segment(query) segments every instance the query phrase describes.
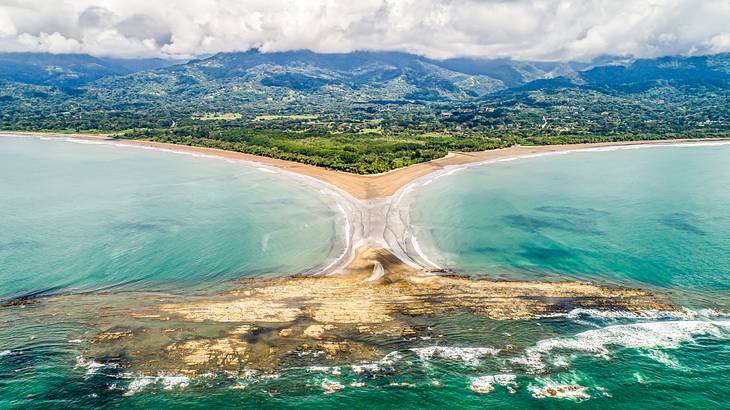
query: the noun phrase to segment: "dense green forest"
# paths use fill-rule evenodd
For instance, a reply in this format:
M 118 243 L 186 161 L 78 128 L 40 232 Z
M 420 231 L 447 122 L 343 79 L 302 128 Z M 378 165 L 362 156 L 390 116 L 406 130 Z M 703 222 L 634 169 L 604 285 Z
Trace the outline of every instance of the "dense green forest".
M 306 52 L 270 53 L 247 52 L 222 54 L 177 65 L 158 61 L 123 62 L 85 56 L 0 54 L 0 129 L 9 130 L 111 133 L 117 137 L 221 148 L 306 163 L 356 173 L 377 173 L 444 156 L 447 152 L 483 150 L 519 144 L 526 145 L 650 139 L 724 137 L 730 135 L 730 56 L 671 57 L 649 60 L 603 60 L 593 64 L 516 62 L 508 60 L 432 60 L 401 53 L 358 53 L 327 55 Z

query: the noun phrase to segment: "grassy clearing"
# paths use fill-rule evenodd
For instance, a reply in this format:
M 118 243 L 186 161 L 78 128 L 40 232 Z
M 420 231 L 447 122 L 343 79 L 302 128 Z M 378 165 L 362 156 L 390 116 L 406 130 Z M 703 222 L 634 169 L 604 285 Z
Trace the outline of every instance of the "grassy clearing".
M 260 115 L 255 117 L 253 121 L 263 121 L 284 120 L 314 120 L 320 117 L 317 115 L 292 114 L 294 115 Z

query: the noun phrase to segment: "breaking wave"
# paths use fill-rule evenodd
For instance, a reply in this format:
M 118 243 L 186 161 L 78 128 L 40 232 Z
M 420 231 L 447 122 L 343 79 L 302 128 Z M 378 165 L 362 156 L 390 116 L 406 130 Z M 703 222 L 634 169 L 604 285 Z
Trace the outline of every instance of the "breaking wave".
M 431 360 L 435 357 L 452 360 L 460 360 L 468 365 L 478 365 L 481 357 L 489 355 L 493 356 L 499 353 L 499 349 L 484 347 L 456 347 L 434 346 L 429 347 L 413 348 L 409 349 L 416 354 L 422 361 L 427 362 Z
M 677 349 L 684 343 L 694 342 L 697 336 L 709 336 L 725 340 L 730 339 L 730 321 L 668 321 L 666 322 L 655 322 L 620 325 L 615 325 L 583 332 L 570 337 L 559 337 L 542 340 L 526 350 L 523 356 L 510 360 L 514 363 L 525 365 L 534 372 L 544 371 L 546 367 L 546 358 L 555 352 L 566 351 L 582 352 L 604 357 L 608 357 L 613 351 L 610 347 L 619 347 L 635 349 Z

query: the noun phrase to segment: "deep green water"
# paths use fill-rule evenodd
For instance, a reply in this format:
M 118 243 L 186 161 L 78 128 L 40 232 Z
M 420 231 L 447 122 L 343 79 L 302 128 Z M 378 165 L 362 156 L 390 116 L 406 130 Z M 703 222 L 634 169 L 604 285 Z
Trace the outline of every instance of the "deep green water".
M 383 408 L 625 408 L 629 409 L 722 408 L 730 407 L 730 323 L 727 318 L 730 275 L 730 146 L 698 148 L 669 148 L 574 154 L 493 164 L 438 179 L 421 191 L 412 212 L 421 245 L 431 257 L 458 271 L 524 279 L 584 278 L 595 281 L 648 286 L 664 291 L 694 310 L 671 316 L 648 312 L 641 318 L 584 311 L 536 320 L 496 321 L 465 315 L 416 318 L 427 334 L 413 340 L 382 341 L 380 349 L 391 354 L 375 363 L 333 363 L 310 356 L 278 370 L 276 378 L 215 376 L 190 381 L 172 374 L 144 378 L 112 367 L 78 363 L 79 347 L 75 342 L 95 312 L 82 306 L 68 315 L 39 316 L 42 306 L 0 309 L 0 408 Z M 0 139 L 2 243 L 8 244 L 0 253 L 0 277 L 13 286 L 0 289 L 2 296 L 41 291 L 156 289 L 186 292 L 211 292 L 230 278 L 306 270 L 321 264 L 334 246 L 335 214 L 310 190 L 280 176 L 219 161 L 154 152 L 51 141 Z M 541 398 L 547 386 L 580 385 L 585 389 L 569 398 Z M 326 383 L 338 383 L 343 389 L 325 395 Z M 282 232 L 268 239 L 268 254 L 260 255 L 268 232 Z M 492 384 L 494 391 L 485 395 L 471 390 Z M 89 257 L 99 265 L 82 264 Z M 155 261 L 141 267 L 137 260 Z

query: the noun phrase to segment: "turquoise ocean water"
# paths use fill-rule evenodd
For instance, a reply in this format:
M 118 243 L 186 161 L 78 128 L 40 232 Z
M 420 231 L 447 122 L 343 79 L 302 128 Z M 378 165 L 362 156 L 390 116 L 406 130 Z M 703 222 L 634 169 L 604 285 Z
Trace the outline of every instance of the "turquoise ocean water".
M 411 212 L 418 239 L 431 258 L 458 272 L 518 279 L 556 280 L 570 278 L 651 288 L 692 309 L 679 314 L 607 315 L 588 310 L 534 320 L 496 321 L 461 314 L 418 319 L 431 331 L 428 337 L 383 342 L 382 350 L 393 352 L 373 363 L 311 363 L 279 369 L 277 377 L 234 379 L 214 376 L 191 381 L 177 376 L 122 378 L 114 368 L 78 365 L 78 346 L 71 341 L 84 329 L 83 315 L 38 317 L 35 306 L 0 308 L 0 408 L 385 408 L 629 408 L 634 409 L 730 407 L 730 323 L 724 312 L 730 311 L 730 146 L 577 153 L 494 164 L 443 177 L 419 191 Z M 0 280 L 0 299 L 36 293 L 148 290 L 183 293 L 212 293 L 234 278 L 313 270 L 336 251 L 337 214 L 311 189 L 281 176 L 221 161 L 122 148 L 30 139 L 0 139 Z M 549 390 L 569 385 L 581 385 L 561 398 L 545 397 Z M 327 395 L 322 384 L 344 387 Z
M 486 273 L 512 279 L 558 279 L 567 277 L 604 283 L 670 289 L 698 298 L 687 302 L 699 306 L 716 303 L 715 295 L 730 295 L 730 145 L 688 146 L 637 148 L 576 152 L 503 162 L 461 171 L 454 176 L 439 178 L 419 192 L 412 213 L 413 224 L 421 245 L 439 262 L 456 271 L 475 274 Z
M 1 138 L 0 143 L 0 214 L 3 220 L 0 235 L 0 280 L 4 284 L 0 291 L 0 299 L 28 294 L 109 290 L 152 290 L 192 292 L 209 289 L 229 279 L 315 270 L 331 255 L 337 253 L 336 232 L 338 214 L 312 189 L 292 181 L 289 177 L 213 159 L 109 145 L 28 138 Z

